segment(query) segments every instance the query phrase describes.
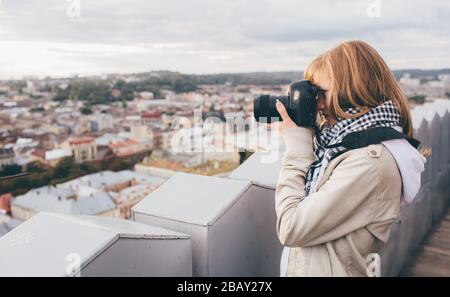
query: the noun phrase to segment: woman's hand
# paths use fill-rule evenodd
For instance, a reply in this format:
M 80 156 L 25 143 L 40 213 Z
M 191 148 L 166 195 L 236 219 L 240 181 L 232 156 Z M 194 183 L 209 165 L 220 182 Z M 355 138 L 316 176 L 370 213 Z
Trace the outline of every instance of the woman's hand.
M 282 120 L 283 121 L 278 122 L 276 126 L 276 130 L 277 128 L 280 134 L 281 133 L 288 128 L 297 127 L 296 123 L 290 118 L 285 107 L 281 102 L 277 100 L 276 105 L 277 110 L 281 116 Z

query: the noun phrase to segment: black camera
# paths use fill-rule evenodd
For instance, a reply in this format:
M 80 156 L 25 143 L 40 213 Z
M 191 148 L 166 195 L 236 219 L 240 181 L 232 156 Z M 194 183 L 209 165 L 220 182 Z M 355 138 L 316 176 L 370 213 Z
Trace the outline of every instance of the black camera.
M 280 100 L 285 107 L 290 117 L 298 126 L 316 128 L 316 119 L 317 109 L 316 104 L 318 92 L 317 86 L 312 85 L 308 80 L 303 80 L 292 83 L 289 88 L 288 96 L 277 96 L 263 95 L 257 96 L 254 100 L 254 116 L 257 122 L 271 123 L 273 121 L 280 121 L 281 117 L 276 108 L 276 101 Z

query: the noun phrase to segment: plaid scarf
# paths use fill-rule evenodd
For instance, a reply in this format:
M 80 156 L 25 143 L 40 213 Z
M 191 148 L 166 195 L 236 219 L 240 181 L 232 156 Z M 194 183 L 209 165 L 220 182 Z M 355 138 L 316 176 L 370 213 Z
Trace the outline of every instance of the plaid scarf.
M 376 107 L 370 109 L 364 114 L 356 118 L 350 119 L 337 118 L 338 122 L 334 126 L 324 125 L 321 130 L 319 135 L 314 138 L 315 148 L 315 159 L 308 171 L 306 177 L 306 181 L 304 189 L 304 195 L 301 199 L 301 201 L 316 190 L 317 181 L 319 181 L 328 165 L 329 162 L 338 154 L 345 151 L 345 147 L 328 148 L 328 146 L 341 142 L 346 135 L 352 132 L 360 131 L 371 128 L 380 127 L 394 127 L 399 125 L 400 116 L 398 110 L 395 106 L 392 101 L 389 100 Z M 357 114 L 363 110 L 356 108 L 350 108 L 345 110 L 349 114 Z

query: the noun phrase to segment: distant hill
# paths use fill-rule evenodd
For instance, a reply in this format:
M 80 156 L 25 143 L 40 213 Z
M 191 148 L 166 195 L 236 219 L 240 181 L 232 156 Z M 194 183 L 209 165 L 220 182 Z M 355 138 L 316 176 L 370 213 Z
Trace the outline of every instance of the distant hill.
M 224 73 L 200 75 L 196 74 L 183 74 L 178 72 L 162 71 L 153 71 L 151 72 L 135 74 L 133 75 L 143 78 L 147 78 L 151 80 L 164 80 L 175 81 L 179 79 L 187 80 L 197 85 L 206 84 L 222 84 L 229 83 L 234 85 L 245 84 L 265 85 L 288 84 L 292 82 L 303 78 L 303 71 L 266 72 L 236 73 Z M 393 72 L 396 78 L 398 79 L 408 72 L 413 78 L 418 78 L 437 79 L 438 75 L 443 74 L 450 74 L 450 68 L 444 69 L 434 69 L 430 70 L 414 69 L 406 69 L 394 70 Z
M 244 84 L 266 85 L 287 84 L 293 81 L 301 79 L 303 76 L 303 72 L 299 71 L 273 72 L 263 72 L 241 73 L 229 73 L 207 74 L 200 75 L 198 74 L 184 74 L 179 72 L 163 71 L 150 71 L 152 72 L 136 73 L 125 75 L 110 75 L 107 77 L 112 78 L 132 76 L 147 80 L 152 81 L 158 84 L 167 84 L 167 82 L 188 81 L 197 85 L 225 84 L 227 83 L 235 85 Z
M 186 74 L 178 72 L 168 71 L 163 70 L 161 71 L 154 71 L 138 73 L 120 74 L 111 74 L 99 76 L 81 77 L 53 78 L 46 78 L 46 80 L 80 82 L 105 81 L 112 81 L 126 77 L 136 77 L 146 81 L 151 84 L 158 86 L 162 86 L 183 91 L 187 89 L 195 89 L 195 85 L 208 84 L 222 84 L 229 83 L 234 85 L 243 84 L 268 85 L 287 84 L 303 78 L 303 71 L 264 72 L 234 73 L 228 73 L 206 74 L 201 75 L 197 74 Z M 407 72 L 414 78 L 433 79 L 437 79 L 438 75 L 443 74 L 450 74 L 450 67 L 443 69 L 433 69 L 429 70 L 417 69 L 406 69 L 392 70 L 397 80 Z M 23 80 L 6 80 L 9 84 L 16 83 L 23 83 Z
M 177 93 L 189 92 L 198 90 L 200 85 L 219 85 L 223 84 L 240 85 L 285 85 L 303 78 L 303 71 L 267 72 L 237 73 L 229 73 L 207 74 L 202 75 L 196 74 L 184 74 L 179 72 L 165 71 L 150 71 L 152 72 L 123 74 L 111 74 L 104 76 L 78 77 L 53 79 L 47 77 L 46 81 L 51 83 L 47 86 L 43 86 L 43 91 L 51 91 L 55 94 L 53 99 L 57 101 L 63 101 L 69 99 L 74 99 L 85 101 L 89 104 L 107 104 L 114 101 L 127 101 L 132 100 L 135 92 L 149 91 L 153 93 L 156 98 L 160 98 L 163 90 L 171 90 Z M 414 69 L 409 69 L 393 70 L 394 75 L 398 79 L 408 72 L 412 78 L 418 78 L 422 81 L 437 79 L 439 74 L 450 74 L 450 68 L 445 69 L 434 69 L 430 70 Z M 26 80 L 5 81 L 13 90 L 22 91 L 26 86 Z M 119 95 L 112 96 L 114 90 L 118 90 Z M 60 87 L 61 83 L 67 87 Z
M 445 74 L 450 74 L 450 68 L 445 68 L 447 69 L 438 69 L 434 70 L 434 69 L 430 70 L 414 69 L 410 69 L 394 70 L 393 72 L 396 78 L 398 79 L 404 75 L 404 74 L 408 73 L 414 78 L 432 78 L 437 79 L 438 75 Z

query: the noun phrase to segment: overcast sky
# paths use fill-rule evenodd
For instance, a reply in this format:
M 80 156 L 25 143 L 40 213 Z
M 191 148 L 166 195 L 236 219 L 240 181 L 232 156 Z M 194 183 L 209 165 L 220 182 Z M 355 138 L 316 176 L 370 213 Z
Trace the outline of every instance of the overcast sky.
M 24 75 L 55 76 L 137 72 L 156 70 L 171 70 L 186 73 L 207 73 L 303 70 L 312 58 L 342 41 L 353 39 L 362 39 L 373 45 L 387 61 L 391 69 L 414 68 L 450 68 L 450 0 L 426 0 L 316 0 L 312 1 L 290 0 L 40 0 L 0 0 L 0 78 L 20 77 Z

